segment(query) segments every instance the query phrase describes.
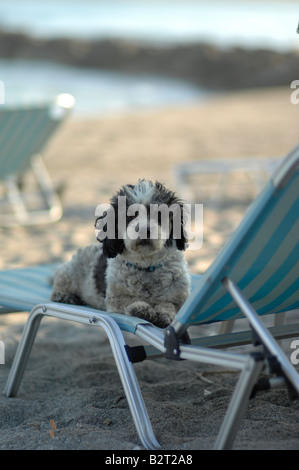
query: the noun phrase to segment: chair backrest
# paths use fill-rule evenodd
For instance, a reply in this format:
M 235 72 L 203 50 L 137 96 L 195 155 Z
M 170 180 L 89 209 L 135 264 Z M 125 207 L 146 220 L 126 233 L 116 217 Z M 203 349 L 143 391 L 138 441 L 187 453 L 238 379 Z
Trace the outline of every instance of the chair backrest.
M 173 323 L 173 327 L 178 330 L 184 325 L 208 323 L 238 318 L 242 316 L 241 312 L 221 283 L 225 276 L 235 282 L 256 310 L 259 315 L 282 312 L 299 308 L 299 145 L 286 157 L 270 179 L 266 186 L 249 208 L 240 225 L 232 235 L 208 270 L 198 281 L 190 296 L 178 313 Z
M 57 128 L 65 118 L 72 106 L 74 101 L 70 95 L 59 95 L 53 102 L 42 105 L 31 106 L 13 107 L 0 106 L 0 181 L 12 175 L 18 176 L 24 172 L 30 164 L 31 157 L 41 151 L 49 139 Z

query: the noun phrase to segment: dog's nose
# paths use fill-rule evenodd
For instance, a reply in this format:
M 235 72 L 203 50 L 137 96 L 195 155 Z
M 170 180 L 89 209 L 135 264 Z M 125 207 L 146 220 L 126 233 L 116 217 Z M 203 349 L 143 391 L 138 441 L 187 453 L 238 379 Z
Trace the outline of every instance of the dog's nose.
M 148 239 L 138 239 L 138 244 L 141 245 L 148 245 L 150 244 L 150 240 Z

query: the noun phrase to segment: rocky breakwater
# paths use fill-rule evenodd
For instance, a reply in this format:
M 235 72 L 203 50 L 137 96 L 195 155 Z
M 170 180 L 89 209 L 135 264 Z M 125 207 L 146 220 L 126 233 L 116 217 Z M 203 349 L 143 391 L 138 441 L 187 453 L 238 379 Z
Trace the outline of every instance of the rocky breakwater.
M 280 52 L 264 49 L 247 49 L 238 47 L 228 48 L 221 48 L 210 44 L 202 43 L 183 45 L 150 45 L 134 41 L 122 40 L 80 40 L 64 38 L 50 39 L 39 39 L 23 33 L 11 33 L 0 31 L 0 58 L 16 58 L 51 61 L 78 66 L 109 70 L 117 70 L 130 73 L 150 73 L 189 80 L 201 86 L 212 89 L 237 89 L 257 87 L 286 85 L 299 78 L 299 51 Z

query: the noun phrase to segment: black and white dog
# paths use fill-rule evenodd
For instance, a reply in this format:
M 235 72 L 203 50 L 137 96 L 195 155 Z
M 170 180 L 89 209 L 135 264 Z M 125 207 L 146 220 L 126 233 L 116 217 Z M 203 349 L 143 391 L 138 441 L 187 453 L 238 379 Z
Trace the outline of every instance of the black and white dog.
M 120 313 L 145 319 L 162 328 L 166 327 L 172 320 L 190 293 L 190 278 L 186 261 L 183 252 L 186 247 L 187 241 L 183 204 L 174 193 L 160 183 L 141 180 L 135 185 L 126 185 L 111 199 L 111 203 L 106 211 L 102 211 L 96 222 L 97 238 L 100 242 L 78 250 L 71 260 L 63 265 L 56 273 L 51 300 L 65 303 L 89 305 L 108 312 Z

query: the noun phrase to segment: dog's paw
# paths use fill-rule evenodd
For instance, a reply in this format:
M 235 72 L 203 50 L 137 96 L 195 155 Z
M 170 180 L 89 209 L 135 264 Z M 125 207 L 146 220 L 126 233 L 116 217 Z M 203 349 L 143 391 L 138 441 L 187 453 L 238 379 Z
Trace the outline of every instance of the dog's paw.
M 80 297 L 75 294 L 71 293 L 65 293 L 53 292 L 51 296 L 51 301 L 61 303 L 63 303 L 75 305 L 85 305 L 85 304 Z
M 155 306 L 155 308 L 151 307 L 150 305 L 143 301 L 136 301 L 129 305 L 125 310 L 126 315 L 138 317 L 150 322 L 157 326 L 161 328 L 165 328 L 170 324 L 174 317 L 176 313 L 175 308 L 172 304 L 160 305 Z
M 168 326 L 173 320 L 176 314 L 176 310 L 173 304 L 169 303 L 165 304 L 159 304 L 154 307 L 156 317 L 155 324 L 155 325 L 161 327 L 159 328 L 164 328 Z
M 125 314 L 129 316 L 134 316 L 140 318 L 141 318 L 152 323 L 154 323 L 155 317 L 156 319 L 156 314 L 154 310 L 150 305 L 143 301 L 136 301 L 129 305 L 125 308 Z

